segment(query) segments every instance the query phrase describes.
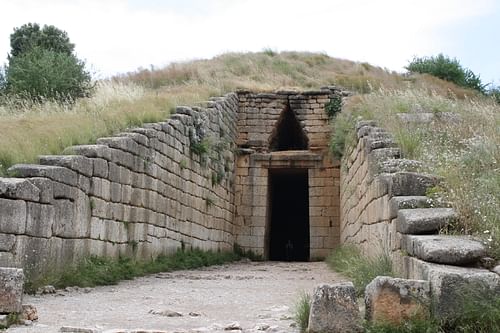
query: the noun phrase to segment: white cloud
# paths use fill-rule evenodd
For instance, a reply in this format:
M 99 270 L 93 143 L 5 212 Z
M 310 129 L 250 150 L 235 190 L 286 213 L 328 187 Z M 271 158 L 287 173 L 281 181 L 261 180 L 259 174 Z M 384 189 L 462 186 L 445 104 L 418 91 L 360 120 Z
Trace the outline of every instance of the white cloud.
M 173 1 L 163 2 L 161 6 L 156 5 L 161 1 L 146 2 L 118 0 L 57 1 L 9 0 L 2 4 L 4 15 L 0 23 L 0 55 L 6 55 L 9 49 L 8 37 L 14 27 L 30 22 L 52 24 L 67 31 L 76 46 L 77 53 L 88 61 L 101 73 L 108 74 L 133 70 L 140 66 L 147 67 L 151 64 L 160 65 L 176 60 L 210 57 L 225 51 L 257 51 L 269 46 L 279 50 L 296 50 L 323 51 L 333 56 L 369 62 L 393 69 L 399 69 L 415 54 L 423 55 L 438 52 L 441 41 L 438 33 L 440 28 L 484 15 L 495 6 L 494 0 L 407 0 L 384 0 L 380 1 L 360 0 L 300 0 L 223 0 L 207 1 L 191 0 L 183 3 L 182 8 Z M 194 6 L 192 16 L 186 6 Z

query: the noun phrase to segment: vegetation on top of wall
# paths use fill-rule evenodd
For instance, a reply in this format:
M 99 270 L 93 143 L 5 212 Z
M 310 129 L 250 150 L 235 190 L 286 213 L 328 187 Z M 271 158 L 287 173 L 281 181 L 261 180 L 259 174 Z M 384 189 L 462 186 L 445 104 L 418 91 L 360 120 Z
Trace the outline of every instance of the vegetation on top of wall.
M 374 119 L 382 127 L 392 134 L 401 148 L 403 157 L 422 161 L 419 171 L 437 175 L 443 179 L 442 184 L 431 192 L 437 201 L 450 202 L 459 213 L 459 222 L 447 231 L 474 235 L 482 238 L 494 258 L 500 258 L 500 175 L 500 105 L 490 98 L 479 96 L 469 99 L 460 99 L 414 89 L 398 90 L 381 89 L 370 94 L 355 96 L 348 101 L 334 123 L 332 148 L 334 152 L 346 152 L 356 142 L 354 130 L 355 123 L 360 119 Z M 425 113 L 433 115 L 433 121 L 421 123 L 405 122 L 398 114 L 405 113 L 420 114 Z
M 342 97 L 338 95 L 334 95 L 330 100 L 325 106 L 325 111 L 330 119 L 332 119 L 335 115 L 341 111 L 342 107 Z
M 335 249 L 326 260 L 330 267 L 337 272 L 342 274 L 351 279 L 353 283 L 358 296 L 363 296 L 366 287 L 376 276 L 394 276 L 391 259 L 386 253 L 375 257 L 368 257 L 362 254 L 358 248 L 353 245 L 346 244 Z

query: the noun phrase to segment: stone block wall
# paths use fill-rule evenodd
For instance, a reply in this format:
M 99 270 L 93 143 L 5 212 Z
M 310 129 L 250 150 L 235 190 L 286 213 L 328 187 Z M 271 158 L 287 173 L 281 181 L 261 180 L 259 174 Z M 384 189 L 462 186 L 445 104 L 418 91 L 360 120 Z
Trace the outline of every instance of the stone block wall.
M 428 189 L 438 183 L 438 179 L 431 175 L 414 172 L 420 166 L 419 162 L 400 158 L 400 152 L 389 134 L 369 121 L 361 121 L 356 128 L 358 143 L 342 159 L 340 196 L 341 216 L 341 243 L 355 244 L 367 257 L 384 253 L 389 255 L 396 273 L 404 278 L 430 280 L 434 316 L 447 317 L 460 307 L 460 292 L 470 287 L 476 290 L 485 289 L 485 293 L 500 293 L 500 277 L 491 267 L 482 265 L 487 255 L 486 247 L 480 241 L 469 236 L 451 235 L 439 235 L 440 229 L 456 220 L 457 214 L 453 208 L 444 207 L 425 196 Z
M 365 131 L 362 123 L 358 129 L 358 144 L 343 158 L 341 170 L 340 202 L 341 220 L 341 243 L 353 243 L 359 246 L 364 253 L 373 255 L 385 252 L 399 250 L 399 244 L 395 230 L 394 220 L 396 216 L 390 211 L 389 201 L 391 196 L 389 192 L 391 174 L 381 174 L 380 161 L 399 158 L 400 154 L 399 149 L 394 147 L 394 143 L 380 128 L 372 133 Z
M 345 96 L 343 92 L 334 88 L 326 88 L 321 90 L 300 93 L 294 92 L 261 93 L 239 92 L 238 137 L 237 143 L 240 148 L 237 158 L 237 165 L 235 185 L 235 200 L 236 212 L 235 216 L 236 242 L 245 249 L 250 250 L 267 258 L 269 243 L 268 235 L 269 223 L 269 171 L 275 169 L 308 169 L 309 197 L 310 250 L 310 259 L 325 258 L 340 242 L 340 222 L 339 196 L 340 188 L 340 164 L 329 155 L 328 148 L 331 129 L 325 107 L 335 96 Z M 281 114 L 288 107 L 293 112 L 308 140 L 307 150 L 287 151 L 270 151 L 271 138 L 275 133 L 277 124 Z
M 238 109 L 238 95 L 229 94 L 224 97 L 212 99 L 206 108 L 179 107 L 174 115 L 166 121 L 128 130 L 113 137 L 99 139 L 95 145 L 69 147 L 62 156 L 40 156 L 40 165 L 15 165 L 10 170 L 14 178 L 0 178 L 0 266 L 24 267 L 28 278 L 33 279 L 44 274 L 57 272 L 88 255 L 115 257 L 123 255 L 146 259 L 174 251 L 182 246 L 216 250 L 233 248 L 234 193 L 232 188 L 234 180 L 234 149 L 237 132 L 236 121 Z M 203 145 L 207 153 L 193 154 L 193 145 Z

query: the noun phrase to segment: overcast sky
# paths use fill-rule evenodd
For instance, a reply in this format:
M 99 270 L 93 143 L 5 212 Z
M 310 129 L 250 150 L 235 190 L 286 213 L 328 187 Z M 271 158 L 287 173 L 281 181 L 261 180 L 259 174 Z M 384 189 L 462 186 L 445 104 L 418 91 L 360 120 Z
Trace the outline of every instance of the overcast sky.
M 480 74 L 484 82 L 494 81 L 500 84 L 500 1 L 494 0 L 253 0 L 14 0 L 0 0 L 2 15 L 0 22 L 0 63 L 5 61 L 10 48 L 9 37 L 14 28 L 29 22 L 53 25 L 68 32 L 79 57 L 85 59 L 101 77 L 121 72 L 133 71 L 139 67 L 162 66 L 170 62 L 211 57 L 229 51 L 260 51 L 264 48 L 271 48 L 278 51 L 289 50 L 326 52 L 330 56 L 368 62 L 372 64 L 400 71 L 414 55 L 434 55 L 441 52 L 459 59 L 463 65 Z

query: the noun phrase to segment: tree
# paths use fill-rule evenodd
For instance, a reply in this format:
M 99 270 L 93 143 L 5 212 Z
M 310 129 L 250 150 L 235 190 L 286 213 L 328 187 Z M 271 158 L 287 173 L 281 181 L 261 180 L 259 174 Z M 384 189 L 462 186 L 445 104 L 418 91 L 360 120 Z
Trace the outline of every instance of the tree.
M 61 53 L 72 54 L 74 50 L 74 44 L 71 43 L 66 32 L 59 29 L 51 25 L 50 26 L 44 25 L 42 29 L 38 23 L 28 23 L 18 28 L 14 28 L 14 32 L 10 35 L 10 42 L 11 48 L 10 57 L 15 57 L 32 50 L 32 49 L 37 47 Z
M 486 91 L 487 84 L 483 84 L 481 81 L 480 76 L 473 73 L 470 69 L 464 68 L 462 66 L 458 60 L 454 58 L 452 59 L 442 54 L 436 56 L 426 57 L 416 57 L 405 67 L 408 71 L 416 73 L 424 73 L 432 75 L 447 81 L 452 82 L 460 86 L 476 90 L 484 94 Z
M 74 46 L 71 42 L 66 32 L 52 26 L 43 25 L 42 29 L 38 23 L 29 23 L 15 29 L 10 38 L 11 50 L 5 70 L 5 92 L 38 101 L 45 99 L 60 101 L 73 101 L 77 98 L 90 96 L 92 90 L 91 75 L 85 68 L 85 62 L 78 59 L 74 53 Z
M 7 92 L 34 100 L 48 99 L 62 101 L 72 101 L 77 98 L 82 97 L 88 97 L 92 90 L 91 77 L 89 72 L 85 71 L 85 63 L 71 54 L 62 53 L 37 47 L 27 52 L 26 52 L 11 59 L 6 75 L 7 85 L 6 84 Z

